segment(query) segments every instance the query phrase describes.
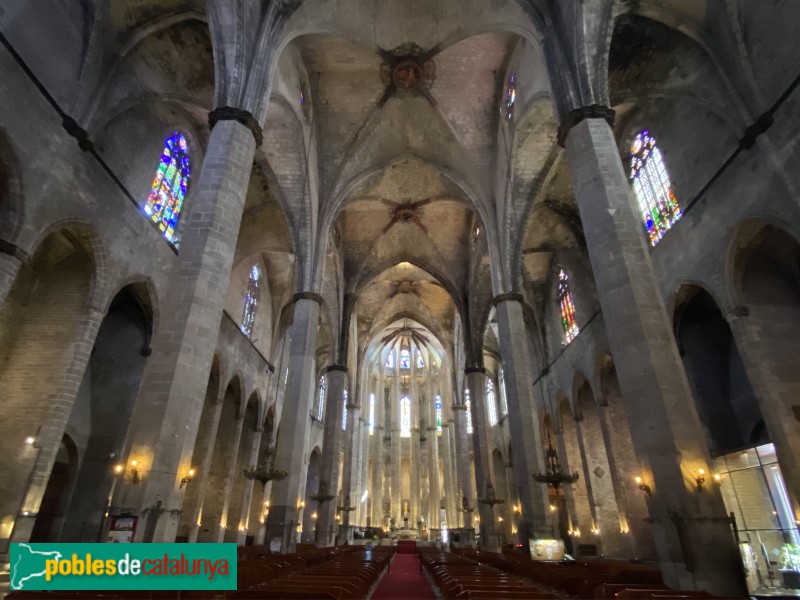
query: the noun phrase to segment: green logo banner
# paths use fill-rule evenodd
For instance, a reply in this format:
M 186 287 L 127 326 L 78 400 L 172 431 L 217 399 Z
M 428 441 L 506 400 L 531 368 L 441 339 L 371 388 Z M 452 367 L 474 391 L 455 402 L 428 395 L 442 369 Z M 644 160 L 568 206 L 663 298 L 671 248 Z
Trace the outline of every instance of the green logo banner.
M 235 590 L 237 586 L 237 549 L 234 543 L 199 543 L 193 544 L 149 543 L 108 544 L 100 543 L 15 543 L 10 545 L 10 585 L 13 590 Z

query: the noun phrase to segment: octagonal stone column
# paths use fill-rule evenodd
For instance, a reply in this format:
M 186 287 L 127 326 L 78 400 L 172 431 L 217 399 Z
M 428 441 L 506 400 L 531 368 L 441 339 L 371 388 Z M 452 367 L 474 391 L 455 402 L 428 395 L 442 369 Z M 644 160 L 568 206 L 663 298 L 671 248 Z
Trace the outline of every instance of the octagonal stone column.
M 710 461 L 704 435 L 657 282 L 630 187 L 609 122 L 614 113 L 605 107 L 591 106 L 571 112 L 562 125 L 558 138 L 566 141 L 566 151 L 595 279 L 598 298 L 607 327 L 609 346 L 615 360 L 621 391 L 644 481 L 650 486 L 649 511 L 665 583 L 677 589 L 698 588 L 729 597 L 743 597 L 746 593 L 740 557 L 718 486 L 711 484 L 699 492 L 693 480 L 700 467 L 710 472 Z

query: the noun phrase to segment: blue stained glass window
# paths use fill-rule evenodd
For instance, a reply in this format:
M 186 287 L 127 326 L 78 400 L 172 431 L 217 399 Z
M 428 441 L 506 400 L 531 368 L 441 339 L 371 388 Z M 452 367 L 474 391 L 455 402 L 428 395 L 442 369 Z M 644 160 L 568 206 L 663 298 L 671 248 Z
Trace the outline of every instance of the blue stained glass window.
M 187 140 L 180 132 L 175 132 L 166 139 L 160 162 L 155 175 L 148 198 L 143 207 L 143 212 L 159 227 L 166 239 L 172 242 L 176 242 L 176 229 L 187 191 L 190 174 L 190 163 Z
M 400 358 L 399 365 L 401 369 L 410 369 L 411 365 L 410 353 L 407 349 L 403 349 L 400 354 Z
M 631 163 L 629 176 L 642 218 L 645 231 L 651 245 L 655 246 L 672 226 L 682 215 L 679 205 L 674 193 L 661 153 L 656 144 L 655 138 L 645 130 L 636 136 L 631 146 Z
M 579 331 L 575 318 L 575 308 L 572 294 L 570 290 L 568 275 L 562 268 L 559 273 L 559 286 L 558 290 L 561 320 L 565 343 L 569 344 L 578 335 Z
M 435 398 L 435 413 L 436 431 L 438 436 L 442 436 L 442 425 L 443 419 L 441 398 L 438 394 Z
M 390 368 L 394 368 L 394 351 L 390 350 L 387 357 L 386 363 L 386 367 L 392 369 Z
M 421 369 L 425 367 L 425 363 L 422 354 L 419 350 L 417 350 L 416 355 L 416 368 Z
M 508 77 L 505 88 L 501 105 L 501 111 L 506 121 L 511 121 L 513 117 L 514 106 L 517 96 L 517 77 L 515 73 L 511 73 Z

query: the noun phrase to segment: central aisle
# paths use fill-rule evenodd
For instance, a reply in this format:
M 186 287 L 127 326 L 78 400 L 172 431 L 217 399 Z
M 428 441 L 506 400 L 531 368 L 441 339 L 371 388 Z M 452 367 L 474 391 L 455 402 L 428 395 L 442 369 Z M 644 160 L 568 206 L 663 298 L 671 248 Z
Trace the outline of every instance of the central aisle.
M 430 583 L 421 570 L 420 560 L 417 554 L 401 554 L 397 553 L 391 563 L 391 572 L 386 572 L 370 600 L 435 600 L 436 598 Z

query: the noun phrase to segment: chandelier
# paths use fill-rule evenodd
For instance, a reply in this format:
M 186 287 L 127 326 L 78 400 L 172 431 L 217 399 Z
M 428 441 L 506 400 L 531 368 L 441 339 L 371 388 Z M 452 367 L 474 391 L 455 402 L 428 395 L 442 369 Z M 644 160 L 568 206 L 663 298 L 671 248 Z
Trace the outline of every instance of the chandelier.
M 488 505 L 492 508 L 496 505 L 505 503 L 505 499 L 501 499 L 496 497 L 495 489 L 490 481 L 487 485 L 487 491 L 485 497 L 478 498 L 479 503 Z
M 263 463 L 256 468 L 244 470 L 244 476 L 248 479 L 259 481 L 262 485 L 262 491 L 265 487 L 267 482 L 274 480 L 281 480 L 287 477 L 288 473 L 286 471 L 274 468 L 274 458 L 271 457 L 271 451 L 268 444 L 268 448 L 265 454 Z
M 579 477 L 577 470 L 571 474 L 563 472 L 560 463 L 557 452 L 554 448 L 548 430 L 547 434 L 548 440 L 548 446 L 546 452 L 546 472 L 534 474 L 533 477 L 535 481 L 553 486 L 557 490 L 562 484 L 571 484 L 577 481 Z

